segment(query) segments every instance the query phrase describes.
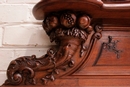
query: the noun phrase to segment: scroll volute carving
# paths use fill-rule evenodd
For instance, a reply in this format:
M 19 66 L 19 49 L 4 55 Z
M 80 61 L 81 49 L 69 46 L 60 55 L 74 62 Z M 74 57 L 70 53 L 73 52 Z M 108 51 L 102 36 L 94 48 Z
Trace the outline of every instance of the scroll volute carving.
M 43 27 L 49 37 L 51 42 L 55 41 L 56 45 L 56 46 L 49 49 L 45 55 L 37 59 L 35 55 L 30 56 L 26 56 L 18 58 L 17 59 L 12 61 L 9 66 L 7 70 L 7 75 L 8 79 L 5 81 L 4 85 L 28 85 L 26 84 L 36 85 L 40 83 L 43 84 L 47 84 L 49 80 L 50 81 L 54 81 L 56 77 L 57 78 L 73 72 L 78 69 L 79 66 L 84 59 L 83 55 L 84 53 L 87 49 L 85 45 L 84 44 L 86 41 L 88 37 L 88 36 L 93 30 L 92 26 L 90 25 L 91 23 L 91 19 L 87 14 L 80 12 L 75 12 L 68 10 L 63 10 L 65 11 L 53 12 L 52 12 L 46 16 L 44 21 L 43 22 Z M 41 73 L 41 75 L 36 74 L 38 73 Z

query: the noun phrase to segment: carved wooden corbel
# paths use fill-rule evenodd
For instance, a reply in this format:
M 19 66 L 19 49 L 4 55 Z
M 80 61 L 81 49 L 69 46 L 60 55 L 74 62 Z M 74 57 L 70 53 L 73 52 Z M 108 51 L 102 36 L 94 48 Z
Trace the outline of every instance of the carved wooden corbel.
M 91 19 L 86 13 L 73 11 L 69 10 L 62 10 L 64 11 L 52 12 L 50 13 L 46 16 L 44 21 L 43 22 L 43 27 L 49 37 L 51 42 L 55 41 L 56 45 L 56 46 L 49 49 L 45 55 L 37 59 L 35 55 L 30 56 L 26 56 L 18 58 L 17 59 L 12 61 L 9 66 L 7 70 L 7 75 L 8 79 L 5 81 L 4 85 L 25 85 L 29 84 L 36 85 L 41 82 L 41 84 L 47 84 L 48 80 L 53 81 L 57 78 L 63 75 L 71 73 L 78 69 L 77 67 L 83 62 L 85 53 L 91 46 L 91 44 L 90 43 L 87 47 L 85 44 L 89 36 L 92 32 L 93 31 L 95 32 L 92 37 L 94 38 L 90 40 L 99 39 L 101 38 L 101 27 L 96 25 L 94 29 L 91 25 Z M 37 72 L 41 72 L 43 73 L 42 77 L 38 78 L 38 81 L 37 78 Z M 90 41 L 90 42 L 94 43 L 91 41 Z
M 58 0 L 52 0 L 50 1 L 42 0 L 34 7 L 33 12 L 34 15 L 36 19 L 41 20 L 45 19 L 44 20 L 42 24 L 43 28 L 46 32 L 46 34 L 50 37 L 50 41 L 56 43 L 56 46 L 49 49 L 46 54 L 38 58 L 34 55 L 30 56 L 26 56 L 18 58 L 12 61 L 11 62 L 7 70 L 7 79 L 4 84 L 4 86 L 17 85 L 17 86 L 28 85 L 32 85 L 36 86 L 43 85 L 47 85 L 51 84 L 52 87 L 53 82 L 60 78 L 66 77 L 66 78 L 72 75 L 75 79 L 75 80 L 83 78 L 82 76 L 89 76 L 87 75 L 94 76 L 98 74 L 93 72 L 95 72 L 92 68 L 98 64 L 98 62 L 99 58 L 96 59 L 99 49 L 100 45 L 105 40 L 100 38 L 102 38 L 102 32 L 103 30 L 103 34 L 110 29 L 113 24 L 115 26 L 114 28 L 116 32 L 116 26 L 121 24 L 122 23 L 114 23 L 113 20 L 116 17 L 117 22 L 121 16 L 124 16 L 120 19 L 124 19 L 126 21 L 125 19 L 130 19 L 128 9 L 130 9 L 130 8 L 123 8 L 120 10 L 117 8 L 113 10 L 112 7 L 108 6 L 107 1 L 108 0 L 77 0 L 79 1 L 73 0 L 60 1 Z M 126 22 L 129 23 L 124 26 L 123 24 L 123 26 L 125 30 L 129 30 L 126 28 L 130 23 Z M 124 13 L 119 15 L 114 16 L 116 15 L 115 14 L 124 11 Z M 103 73 L 99 74 L 99 76 L 107 75 Z M 94 65 L 95 59 L 96 63 Z M 99 71 L 100 69 L 102 67 L 99 67 Z M 97 68 L 94 70 L 98 70 Z M 77 76 L 81 75 L 81 77 Z M 108 12 L 111 11 L 111 13 Z M 88 73 L 91 72 L 93 73 Z M 66 81 L 65 84 L 67 83 Z

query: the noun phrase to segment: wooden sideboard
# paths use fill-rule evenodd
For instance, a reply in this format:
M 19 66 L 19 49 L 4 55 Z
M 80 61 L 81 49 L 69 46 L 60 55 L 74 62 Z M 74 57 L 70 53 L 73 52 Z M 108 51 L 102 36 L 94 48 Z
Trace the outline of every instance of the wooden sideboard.
M 130 86 L 130 0 L 47 0 L 42 0 L 37 4 L 36 4 L 33 10 L 34 17 L 38 20 L 43 20 L 43 28 L 46 32 L 46 34 L 50 37 L 50 41 L 56 43 L 56 45 L 48 50 L 46 54 L 38 58 L 34 55 L 21 57 L 11 61 L 7 70 L 7 79 L 1 87 L 12 87 L 16 86 L 21 87 L 27 86 L 28 87 L 33 87 L 31 86 L 37 87 L 41 86 L 48 87 L 81 87 L 85 86 L 90 87 L 88 86 L 101 87 L 114 86 L 123 87 Z

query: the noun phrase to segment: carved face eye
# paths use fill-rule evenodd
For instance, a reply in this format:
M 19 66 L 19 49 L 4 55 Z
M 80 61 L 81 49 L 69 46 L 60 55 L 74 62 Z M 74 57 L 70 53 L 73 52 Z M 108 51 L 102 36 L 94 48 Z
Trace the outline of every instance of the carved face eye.
M 84 15 L 85 16 L 81 16 L 78 21 L 79 26 L 81 29 L 85 29 L 89 27 L 90 25 L 90 18 L 88 16 Z
M 76 18 L 75 14 L 71 13 L 63 13 L 61 16 L 60 20 L 62 25 L 67 28 L 70 28 L 74 26 L 76 22 Z

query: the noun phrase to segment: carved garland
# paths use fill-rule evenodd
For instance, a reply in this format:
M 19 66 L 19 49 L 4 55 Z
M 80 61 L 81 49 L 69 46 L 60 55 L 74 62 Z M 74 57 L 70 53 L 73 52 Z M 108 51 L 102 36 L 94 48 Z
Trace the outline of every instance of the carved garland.
M 59 75 L 61 70 L 65 72 L 67 69 L 72 68 L 75 66 L 74 56 L 76 52 L 78 52 L 79 56 L 80 59 L 80 57 L 82 58 L 84 51 L 86 51 L 87 48 L 84 45 L 85 41 L 87 40 L 88 36 L 93 30 L 92 26 L 90 26 L 91 22 L 91 21 L 90 17 L 86 14 L 81 12 L 76 12 L 70 11 L 66 10 L 68 11 L 53 12 L 49 14 L 48 15 L 43 22 L 43 27 L 50 38 L 51 42 L 55 41 L 57 45 L 46 52 L 48 53 L 37 59 L 35 55 L 22 57 L 18 58 L 17 59 L 12 61 L 9 66 L 7 71 L 7 75 L 8 79 L 6 80 L 4 85 L 21 85 L 21 84 L 25 85 L 29 83 L 30 84 L 36 85 L 37 83 L 36 78 L 35 80 L 36 73 L 37 71 L 46 72 L 48 72 L 41 78 L 41 82 L 46 85 L 49 80 L 54 81 L 56 77 L 56 75 Z M 96 26 L 95 29 L 95 33 L 92 38 L 93 41 L 95 38 L 100 39 L 101 37 L 101 32 L 102 30 L 100 26 Z M 80 47 L 80 51 L 77 51 L 79 49 Z

